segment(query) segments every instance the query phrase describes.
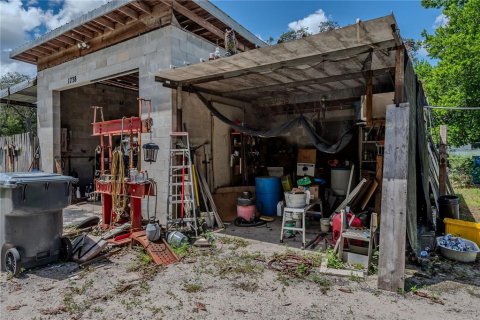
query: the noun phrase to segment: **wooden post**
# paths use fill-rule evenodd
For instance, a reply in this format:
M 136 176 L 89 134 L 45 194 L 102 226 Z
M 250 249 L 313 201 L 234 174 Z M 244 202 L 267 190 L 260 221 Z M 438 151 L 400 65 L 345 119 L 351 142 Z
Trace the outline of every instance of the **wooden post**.
M 382 212 L 380 232 L 380 249 L 378 275 L 378 288 L 395 292 L 404 290 L 405 254 L 407 198 L 409 134 L 409 116 L 410 108 L 408 103 L 401 103 L 398 108 L 394 105 L 387 105 L 384 160 L 384 165 L 382 186 L 382 203 L 381 201 Z
M 404 47 L 400 47 L 396 52 L 395 63 L 395 87 L 394 102 L 397 106 L 401 103 L 405 101 L 404 98 L 404 58 L 405 60 L 404 53 Z
M 447 191 L 446 183 L 447 177 L 447 162 L 448 158 L 447 149 L 447 125 L 440 125 L 440 134 L 439 157 L 439 195 L 446 195 Z
M 372 126 L 372 118 L 373 98 L 373 73 L 371 70 L 367 72 L 367 80 L 366 101 L 366 116 L 367 126 Z

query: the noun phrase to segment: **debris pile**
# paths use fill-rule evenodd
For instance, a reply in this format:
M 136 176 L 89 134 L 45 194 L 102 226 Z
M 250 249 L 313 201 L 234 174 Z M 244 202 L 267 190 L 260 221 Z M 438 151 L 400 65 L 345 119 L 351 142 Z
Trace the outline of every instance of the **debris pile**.
M 468 243 L 463 239 L 459 237 L 455 237 L 450 234 L 446 234 L 445 236 L 439 239 L 439 244 L 444 247 L 452 250 L 464 252 L 473 251 L 477 250 L 474 246 Z

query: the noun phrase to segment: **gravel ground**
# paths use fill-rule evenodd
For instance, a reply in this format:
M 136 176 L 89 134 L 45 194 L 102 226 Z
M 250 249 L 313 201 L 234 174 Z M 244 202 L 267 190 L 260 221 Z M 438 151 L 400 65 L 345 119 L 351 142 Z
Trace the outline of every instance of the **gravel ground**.
M 24 272 L 19 278 L 9 278 L 5 273 L 1 273 L 1 319 L 229 319 L 419 319 L 480 319 L 480 285 L 479 265 L 448 266 L 434 277 L 416 270 L 408 270 L 409 284 L 415 286 L 409 293 L 393 293 L 376 290 L 376 276 L 370 276 L 365 280 L 353 278 L 340 278 L 318 274 L 315 266 L 309 275 L 293 277 L 268 269 L 267 263 L 273 255 L 292 253 L 306 256 L 317 264 L 318 256 L 282 246 L 219 235 L 214 250 L 190 252 L 178 263 L 164 267 L 154 267 L 139 248 L 125 248 L 104 262 L 91 265 L 85 269 L 79 269 L 76 263 L 62 263 Z

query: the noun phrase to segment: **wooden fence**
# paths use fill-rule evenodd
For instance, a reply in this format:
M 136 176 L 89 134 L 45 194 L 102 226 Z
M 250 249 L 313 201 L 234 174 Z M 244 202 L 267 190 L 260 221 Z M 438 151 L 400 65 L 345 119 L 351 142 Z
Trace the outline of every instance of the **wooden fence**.
M 26 172 L 38 167 L 39 153 L 39 148 L 38 137 L 34 137 L 31 133 L 25 133 L 16 135 L 0 137 L 0 172 Z

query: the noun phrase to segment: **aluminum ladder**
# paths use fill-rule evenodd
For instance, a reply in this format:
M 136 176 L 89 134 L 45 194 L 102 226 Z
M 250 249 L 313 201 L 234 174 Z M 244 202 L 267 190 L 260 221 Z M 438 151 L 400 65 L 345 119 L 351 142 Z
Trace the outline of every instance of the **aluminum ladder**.
M 172 132 L 170 135 L 170 154 L 167 209 L 168 223 L 168 229 L 172 229 L 190 227 L 195 231 L 195 235 L 198 236 L 194 183 L 192 167 L 192 160 L 188 132 Z

